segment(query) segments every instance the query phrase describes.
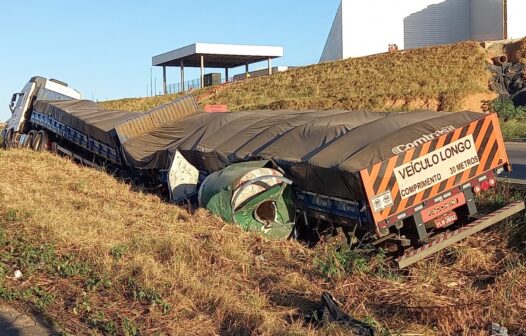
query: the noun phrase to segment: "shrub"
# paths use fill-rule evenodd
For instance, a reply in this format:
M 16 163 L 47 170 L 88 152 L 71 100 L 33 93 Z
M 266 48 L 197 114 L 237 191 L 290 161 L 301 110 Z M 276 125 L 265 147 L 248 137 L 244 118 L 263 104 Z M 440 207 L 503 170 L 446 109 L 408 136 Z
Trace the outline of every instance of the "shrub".
M 521 120 L 526 119 L 526 107 L 522 106 L 515 106 L 513 102 L 510 98 L 506 97 L 501 97 L 492 101 L 490 105 L 492 111 L 496 112 L 503 121 L 507 121 L 513 119 L 519 119 Z

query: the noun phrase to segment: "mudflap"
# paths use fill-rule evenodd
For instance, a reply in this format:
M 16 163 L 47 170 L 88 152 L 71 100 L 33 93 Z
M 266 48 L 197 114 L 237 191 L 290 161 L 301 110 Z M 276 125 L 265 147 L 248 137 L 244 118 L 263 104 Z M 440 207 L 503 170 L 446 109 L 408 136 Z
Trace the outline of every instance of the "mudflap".
M 420 247 L 420 248 L 407 252 L 396 260 L 399 268 L 404 268 L 435 253 L 439 252 L 447 247 L 460 241 L 513 215 L 520 212 L 525 209 L 525 205 L 523 201 L 517 201 L 506 206 L 475 221 L 454 231 L 446 233 L 438 237 L 429 243 Z

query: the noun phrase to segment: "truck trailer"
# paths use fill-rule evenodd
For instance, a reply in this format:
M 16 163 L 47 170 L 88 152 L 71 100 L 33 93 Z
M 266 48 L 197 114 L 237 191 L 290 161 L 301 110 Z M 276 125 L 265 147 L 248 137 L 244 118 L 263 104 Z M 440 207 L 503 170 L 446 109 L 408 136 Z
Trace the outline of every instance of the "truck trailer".
M 399 266 L 404 267 L 523 210 L 525 202 L 514 202 L 484 218 L 477 218 L 476 195 L 496 187 L 498 174 L 511 169 L 496 114 L 484 114 L 466 111 L 453 113 L 422 111 L 409 113 L 358 111 L 247 111 L 223 113 L 201 113 L 193 96 L 187 96 L 144 113 L 106 110 L 94 102 L 73 99 L 64 101 L 32 99 L 22 114 L 9 122 L 5 134 L 6 147 L 23 146 L 40 150 L 47 148 L 89 165 L 109 167 L 137 183 L 156 185 L 174 202 L 191 200 L 227 221 L 269 237 L 278 239 L 299 238 L 306 232 L 341 232 L 350 247 L 365 245 L 385 248 L 395 255 Z M 31 134 L 41 135 L 43 146 Z M 16 120 L 24 120 L 22 127 Z

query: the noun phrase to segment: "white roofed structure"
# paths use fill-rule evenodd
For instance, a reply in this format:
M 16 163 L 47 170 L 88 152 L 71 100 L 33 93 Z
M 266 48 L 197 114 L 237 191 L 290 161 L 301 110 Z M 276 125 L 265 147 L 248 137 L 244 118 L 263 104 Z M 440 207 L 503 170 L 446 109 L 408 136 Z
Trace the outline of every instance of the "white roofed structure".
M 163 89 L 166 94 L 166 67 L 173 66 L 177 66 L 181 68 L 181 83 L 184 83 L 184 67 L 201 67 L 201 88 L 203 84 L 204 72 L 204 68 L 220 68 L 225 69 L 226 77 L 228 79 L 228 69 L 245 65 L 247 74 L 249 64 L 255 63 L 267 60 L 269 75 L 272 71 L 272 59 L 284 56 L 283 47 L 271 46 L 243 45 L 223 44 L 196 43 L 177 49 L 152 57 L 152 66 L 163 66 Z

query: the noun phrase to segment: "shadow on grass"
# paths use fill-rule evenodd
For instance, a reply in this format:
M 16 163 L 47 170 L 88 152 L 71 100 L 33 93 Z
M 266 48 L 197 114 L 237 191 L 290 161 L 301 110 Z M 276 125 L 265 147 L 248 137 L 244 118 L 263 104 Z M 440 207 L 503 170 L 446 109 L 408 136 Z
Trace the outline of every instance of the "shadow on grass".
M 42 336 L 54 335 L 58 336 L 64 334 L 58 330 L 53 326 L 50 318 L 33 309 L 32 309 L 30 313 L 26 313 L 4 305 L 1 306 L 0 313 L 0 335 L 5 336 L 21 336 L 25 335 Z

